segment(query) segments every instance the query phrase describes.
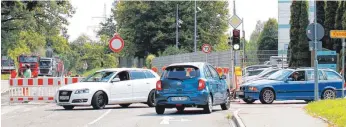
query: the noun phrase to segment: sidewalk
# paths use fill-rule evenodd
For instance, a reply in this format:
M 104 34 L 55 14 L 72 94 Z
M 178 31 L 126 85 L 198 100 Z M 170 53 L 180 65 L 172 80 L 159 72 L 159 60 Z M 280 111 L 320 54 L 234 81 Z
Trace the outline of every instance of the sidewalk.
M 250 108 L 240 110 L 238 114 L 242 121 L 246 127 L 326 127 L 329 125 L 328 124 L 318 118 L 314 118 L 306 113 L 302 106 L 295 106 L 293 107 L 289 105 L 286 106 L 288 107 L 284 107 L 262 108 L 261 109 L 255 108 L 252 109 Z

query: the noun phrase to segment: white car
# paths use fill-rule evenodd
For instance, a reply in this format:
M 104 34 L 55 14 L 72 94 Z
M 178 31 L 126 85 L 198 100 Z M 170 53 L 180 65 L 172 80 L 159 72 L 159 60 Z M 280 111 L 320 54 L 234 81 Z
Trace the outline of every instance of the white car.
M 106 69 L 98 71 L 82 80 L 81 82 L 76 83 L 60 87 L 58 91 L 55 96 L 57 105 L 62 106 L 66 109 L 69 110 L 73 109 L 76 106 L 91 106 L 95 109 L 101 109 L 108 105 L 118 104 L 123 107 L 127 107 L 133 103 L 146 103 L 150 107 L 155 106 L 154 99 L 155 90 L 157 81 L 161 78 L 156 73 L 151 70 L 147 69 L 129 68 L 115 68 L 111 69 Z

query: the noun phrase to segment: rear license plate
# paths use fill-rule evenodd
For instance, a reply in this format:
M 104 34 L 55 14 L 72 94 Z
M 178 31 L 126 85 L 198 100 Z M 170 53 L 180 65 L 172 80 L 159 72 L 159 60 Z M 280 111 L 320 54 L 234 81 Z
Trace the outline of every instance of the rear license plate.
M 62 100 L 69 100 L 69 96 L 60 96 L 59 99 Z
M 243 91 L 239 91 L 235 94 L 240 95 L 244 95 L 244 92 Z
M 172 97 L 171 100 L 174 101 L 186 101 L 187 99 L 187 97 Z

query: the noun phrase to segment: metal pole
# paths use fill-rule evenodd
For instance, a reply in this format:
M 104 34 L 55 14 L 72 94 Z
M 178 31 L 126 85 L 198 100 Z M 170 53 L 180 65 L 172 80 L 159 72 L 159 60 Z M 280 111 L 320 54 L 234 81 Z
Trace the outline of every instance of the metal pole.
M 178 29 L 179 23 L 178 10 L 178 3 L 176 6 L 176 47 L 178 50 L 178 38 L 179 34 L 178 31 L 179 33 Z
M 316 13 L 316 0 L 314 1 L 315 3 L 315 7 L 314 5 L 315 10 L 314 14 L 315 18 L 314 33 L 314 38 L 315 36 L 314 41 L 315 41 L 314 44 L 315 44 L 314 47 L 314 52 L 315 50 L 314 57 L 314 61 L 315 59 L 314 66 L 314 71 L 315 79 L 314 77 L 315 82 L 314 84 L 315 90 L 314 88 L 315 98 L 314 96 L 316 102 L 317 101 L 319 100 L 318 85 L 318 71 L 317 67 L 318 63 L 317 58 L 317 46 L 318 44 L 316 36 L 317 38 L 317 20 L 316 16 L 317 18 Z
M 195 1 L 194 16 L 194 52 L 197 52 L 197 45 L 196 47 L 197 43 L 196 39 L 197 33 L 196 35 L 197 31 L 197 27 L 196 29 L 197 25 L 197 21 L 196 16 L 197 12 L 196 7 L 197 9 L 197 4 L 196 0 Z
M 345 73 L 344 75 L 345 69 L 344 71 L 345 67 L 345 42 L 346 44 L 345 39 L 341 39 L 343 40 L 342 45 L 342 70 L 343 70 L 342 74 L 343 80 L 342 85 L 341 89 L 342 87 L 342 99 L 345 95 L 344 94 L 344 89 L 345 91 L 344 87 L 345 81 L 345 77 L 344 79 Z
M 242 70 L 244 68 L 245 60 L 245 44 L 246 46 L 245 36 L 244 23 L 243 24 L 244 20 L 242 17 L 242 25 L 243 39 L 243 47 L 242 45 L 243 50 L 242 61 Z

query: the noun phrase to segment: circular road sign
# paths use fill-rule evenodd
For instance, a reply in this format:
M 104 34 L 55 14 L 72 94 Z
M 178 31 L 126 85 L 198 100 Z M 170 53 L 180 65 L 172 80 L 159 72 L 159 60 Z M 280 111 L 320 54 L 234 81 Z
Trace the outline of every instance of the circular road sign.
M 124 42 L 122 38 L 118 35 L 115 35 L 109 42 L 109 47 L 112 51 L 116 52 L 120 52 L 124 47 Z
M 212 49 L 212 46 L 208 44 L 203 44 L 202 47 L 202 51 L 205 53 L 210 53 Z
M 316 38 L 315 35 L 315 23 L 310 23 L 312 24 L 309 24 L 306 30 L 307 37 L 311 40 L 315 40 L 315 37 L 317 41 L 321 40 L 323 38 L 325 33 L 324 32 L 324 28 L 321 24 L 317 23 L 316 26 Z

